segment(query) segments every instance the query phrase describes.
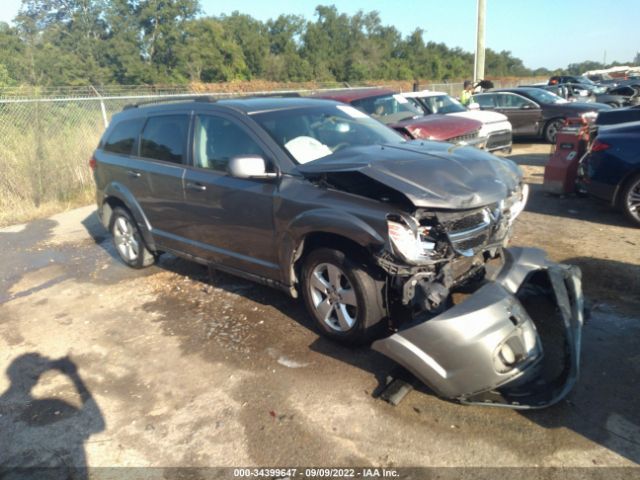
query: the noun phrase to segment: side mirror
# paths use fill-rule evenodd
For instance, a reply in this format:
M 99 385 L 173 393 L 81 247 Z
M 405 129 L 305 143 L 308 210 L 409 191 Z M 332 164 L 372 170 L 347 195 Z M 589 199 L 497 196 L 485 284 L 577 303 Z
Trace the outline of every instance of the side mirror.
M 530 104 L 526 104 L 522 105 L 521 109 L 528 110 L 528 109 L 532 109 L 534 107 Z
M 267 167 L 264 158 L 257 156 L 240 156 L 231 158 L 228 165 L 228 171 L 232 177 L 245 179 L 252 178 L 256 179 L 265 178 L 273 178 L 278 177 L 276 173 L 267 172 Z
M 467 107 L 470 110 L 480 110 L 480 104 L 475 102 L 471 102 L 473 103 L 469 103 Z

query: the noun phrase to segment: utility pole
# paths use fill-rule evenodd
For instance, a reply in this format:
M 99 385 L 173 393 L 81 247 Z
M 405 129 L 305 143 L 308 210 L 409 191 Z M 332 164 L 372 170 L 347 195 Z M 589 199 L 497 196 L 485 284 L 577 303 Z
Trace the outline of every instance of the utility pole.
M 477 28 L 476 48 L 474 66 L 474 82 L 484 79 L 485 63 L 485 26 L 486 4 L 486 0 L 477 0 Z

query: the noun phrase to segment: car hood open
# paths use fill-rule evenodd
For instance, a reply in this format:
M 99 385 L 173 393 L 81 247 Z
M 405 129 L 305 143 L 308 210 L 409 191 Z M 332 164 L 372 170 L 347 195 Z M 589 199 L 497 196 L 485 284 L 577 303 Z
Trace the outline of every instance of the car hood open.
M 505 199 L 522 181 L 522 173 L 519 167 L 513 162 L 471 147 L 464 147 L 438 142 L 411 141 L 405 143 L 352 147 L 297 167 L 299 172 L 307 177 L 316 177 L 357 172 L 402 194 L 416 207 L 443 209 L 469 209 L 487 205 Z

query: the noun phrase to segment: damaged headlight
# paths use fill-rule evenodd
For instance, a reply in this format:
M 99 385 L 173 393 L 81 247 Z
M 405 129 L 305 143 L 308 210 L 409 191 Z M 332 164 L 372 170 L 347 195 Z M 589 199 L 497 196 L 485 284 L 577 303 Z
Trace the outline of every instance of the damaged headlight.
M 525 183 L 515 194 L 510 206 L 508 210 L 509 217 L 511 222 L 513 222 L 525 208 L 528 199 L 529 191 L 529 186 Z
M 407 224 L 412 220 L 407 220 L 401 217 L 394 216 L 387 219 L 388 234 L 392 248 L 396 254 L 409 263 L 415 263 L 429 258 L 435 249 L 435 242 L 430 241 L 426 238 L 429 231 L 429 227 L 420 226 L 416 221 L 413 225 Z

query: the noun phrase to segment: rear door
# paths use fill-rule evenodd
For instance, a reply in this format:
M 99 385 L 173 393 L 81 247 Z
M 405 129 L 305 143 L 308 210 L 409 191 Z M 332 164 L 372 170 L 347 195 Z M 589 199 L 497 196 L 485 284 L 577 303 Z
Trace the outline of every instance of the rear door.
M 96 158 L 99 163 L 99 167 L 96 171 L 96 180 L 98 189 L 105 189 L 108 183 L 117 184 L 130 192 L 133 185 L 131 171 L 135 166 L 136 162 L 132 157 L 139 134 L 145 121 L 144 117 L 140 117 L 121 121 L 114 124 L 106 134 L 100 149 L 96 151 Z
M 185 164 L 189 161 L 187 143 L 190 128 L 191 114 L 187 110 L 163 114 L 156 114 L 148 117 L 141 134 L 138 145 L 138 159 L 136 167 L 129 170 L 131 190 L 141 206 L 150 224 L 155 241 L 160 246 L 177 250 L 184 250 L 184 242 L 180 235 L 185 226 L 182 210 L 184 201 L 183 182 L 185 171 Z
M 495 93 L 496 111 L 507 116 L 512 125 L 514 135 L 536 135 L 538 131 L 538 127 L 542 119 L 542 111 L 539 105 L 532 101 L 520 95 L 506 92 Z
M 237 269 L 270 278 L 280 278 L 274 230 L 273 208 L 274 196 L 277 189 L 277 179 L 240 179 L 228 175 L 228 164 L 231 157 L 260 155 L 273 167 L 268 147 L 262 143 L 249 126 L 240 120 L 223 112 L 195 114 L 193 125 L 193 162 L 187 169 L 184 181 L 185 205 L 182 219 L 188 224 L 183 233 L 188 240 L 192 253 L 199 257 Z

